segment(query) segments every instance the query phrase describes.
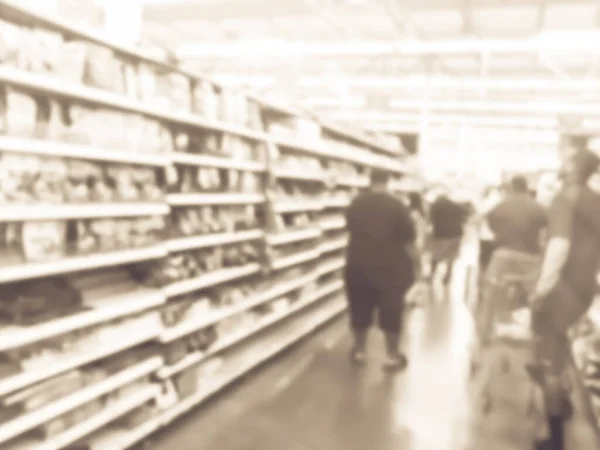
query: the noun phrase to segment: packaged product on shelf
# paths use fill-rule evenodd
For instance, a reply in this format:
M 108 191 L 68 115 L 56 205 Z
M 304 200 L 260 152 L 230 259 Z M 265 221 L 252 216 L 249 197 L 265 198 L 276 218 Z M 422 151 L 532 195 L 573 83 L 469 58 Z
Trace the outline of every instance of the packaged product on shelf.
M 112 50 L 95 44 L 86 43 L 87 48 L 84 75 L 83 79 L 85 84 L 94 87 L 121 94 L 126 94 L 124 78 L 124 68 L 125 64 L 117 58 Z
M 192 95 L 192 111 L 210 120 L 214 120 L 218 119 L 219 113 L 219 96 L 212 85 L 206 81 L 199 80 L 194 83 Z
M 25 261 L 32 262 L 55 260 L 61 259 L 67 253 L 66 240 L 66 226 L 65 222 L 51 221 L 24 222 L 21 227 L 21 247 Z
M 82 83 L 84 78 L 87 54 L 87 48 L 85 43 L 76 41 L 68 41 L 62 43 L 60 51 L 56 59 L 56 63 L 53 71 L 53 75 L 60 79 L 64 80 L 71 83 Z
M 198 391 L 199 385 L 198 381 L 199 381 L 196 367 L 192 367 L 192 368 L 185 370 L 173 377 L 173 382 L 178 395 L 180 399 L 184 399 L 191 396 Z
M 33 96 L 5 86 L 0 86 L 0 114 L 2 118 L 2 133 L 10 136 L 27 137 L 32 137 L 37 136 L 40 132 L 37 121 L 38 109 L 36 100 Z
M 33 325 L 77 312 L 83 309 L 81 293 L 66 279 L 61 277 L 39 279 L 34 282 L 28 282 L 4 285 L 0 287 L 0 294 L 2 298 L 0 305 L 0 323 L 19 326 Z
M 23 47 L 23 29 L 15 24 L 2 20 L 0 20 L 0 64 L 18 68 L 22 68 L 20 63 L 22 59 L 21 50 Z
M 210 349 L 214 343 L 218 340 L 219 335 L 215 326 L 209 326 L 192 333 L 188 338 L 188 342 L 189 348 L 193 351 L 197 351 L 204 352 Z

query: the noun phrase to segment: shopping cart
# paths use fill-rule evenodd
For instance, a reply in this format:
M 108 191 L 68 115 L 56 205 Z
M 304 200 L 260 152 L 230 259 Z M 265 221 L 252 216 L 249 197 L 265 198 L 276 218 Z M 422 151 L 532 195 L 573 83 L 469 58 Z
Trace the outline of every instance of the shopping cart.
M 528 299 L 537 275 L 537 269 L 526 273 L 499 273 L 485 277 L 481 287 L 482 291 L 473 311 L 477 343 L 471 362 L 471 387 L 475 410 L 483 420 L 493 424 L 498 432 L 501 427 L 504 432 L 524 434 L 533 439 L 543 436 L 546 431 L 544 396 L 541 388 L 530 375 L 530 368 L 533 364 L 534 337 L 531 332 Z

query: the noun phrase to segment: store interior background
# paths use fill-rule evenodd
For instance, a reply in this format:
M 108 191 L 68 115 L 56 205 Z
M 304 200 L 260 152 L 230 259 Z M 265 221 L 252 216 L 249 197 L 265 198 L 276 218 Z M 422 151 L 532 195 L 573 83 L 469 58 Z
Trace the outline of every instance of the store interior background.
M 468 180 L 477 184 L 495 182 L 507 171 L 555 170 L 561 128 L 599 128 L 600 65 L 597 46 L 600 22 L 600 5 L 594 0 L 248 0 L 26 0 L 37 8 L 57 9 L 65 19 L 102 28 L 120 41 L 167 49 L 176 54 L 182 66 L 221 82 L 286 103 L 304 106 L 331 119 L 370 130 L 419 135 L 418 162 L 408 159 L 426 179 Z

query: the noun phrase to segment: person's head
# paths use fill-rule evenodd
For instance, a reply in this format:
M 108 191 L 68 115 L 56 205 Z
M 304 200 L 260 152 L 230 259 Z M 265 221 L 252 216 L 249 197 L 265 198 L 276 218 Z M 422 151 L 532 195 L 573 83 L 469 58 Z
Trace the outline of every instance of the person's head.
M 510 189 L 512 193 L 521 194 L 529 194 L 529 189 L 527 179 L 521 175 L 517 175 L 511 179 L 510 184 Z
M 411 192 L 409 193 L 408 194 L 408 204 L 409 208 L 411 211 L 415 211 L 419 213 L 424 213 L 423 202 L 421 195 L 417 192 Z
M 370 185 L 371 189 L 376 190 L 387 190 L 390 180 L 390 176 L 388 172 L 378 169 L 373 169 L 370 176 Z
M 587 184 L 590 179 L 598 170 L 600 166 L 600 158 L 593 152 L 586 149 L 575 152 L 565 161 L 564 174 L 567 181 L 579 184 Z

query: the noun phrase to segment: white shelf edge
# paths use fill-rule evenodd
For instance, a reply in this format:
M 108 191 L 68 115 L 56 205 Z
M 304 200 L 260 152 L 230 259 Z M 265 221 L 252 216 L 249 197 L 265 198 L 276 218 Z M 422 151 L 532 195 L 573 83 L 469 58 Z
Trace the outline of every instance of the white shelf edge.
M 281 200 L 273 199 L 273 206 L 274 212 L 281 214 L 286 213 L 302 212 L 315 211 L 320 211 L 324 209 L 324 205 L 321 201 L 303 200 Z
M 100 203 L 64 204 L 1 204 L 0 222 L 29 221 L 58 220 L 83 219 L 116 218 L 151 216 L 163 216 L 169 214 L 170 209 L 168 205 L 164 203 L 145 203 L 141 202 L 129 203 Z
M 318 238 L 322 235 L 322 231 L 318 228 L 306 228 L 308 229 L 299 230 L 283 231 L 278 233 L 268 234 L 266 237 L 267 242 L 269 245 L 276 246 L 283 245 L 300 241 Z
M 348 239 L 346 238 L 340 238 L 342 239 L 337 239 L 330 242 L 326 242 L 322 244 L 321 243 L 320 249 L 321 253 L 327 253 L 341 250 L 345 249 L 348 243 Z
M 175 282 L 163 288 L 164 293 L 168 297 L 172 297 L 189 293 L 199 290 L 209 288 L 220 284 L 238 279 L 243 277 L 252 275 L 260 272 L 261 266 L 257 263 L 252 263 L 242 266 L 222 269 L 212 272 L 207 273 L 191 279 L 187 279 Z
M 280 167 L 276 168 L 272 169 L 272 173 L 276 178 L 303 181 L 310 181 L 318 183 L 327 183 L 327 173 L 317 173 L 317 171 L 312 173 L 308 170 L 302 170 Z
M 343 285 L 342 281 L 335 281 L 317 290 L 306 298 L 295 303 L 285 311 L 274 313 L 267 315 L 266 319 L 258 322 L 252 327 L 241 332 L 233 333 L 221 341 L 217 341 L 211 348 L 204 352 L 191 353 L 176 365 L 168 369 L 164 368 L 159 375 L 166 379 L 167 375 L 171 376 L 197 364 L 220 352 L 221 352 L 237 344 L 271 326 L 314 304 L 326 296 L 334 293 L 338 290 L 342 289 Z
M 292 266 L 301 264 L 317 259 L 321 254 L 319 248 L 317 248 L 283 257 L 277 258 L 271 262 L 271 266 L 272 270 L 280 270 L 288 268 Z
M 332 197 L 331 198 L 327 198 L 323 199 L 324 209 L 343 208 L 344 208 L 348 207 L 352 199 L 348 198 Z
M 330 231 L 345 228 L 346 226 L 345 220 L 342 216 L 341 218 L 320 220 L 319 225 L 323 231 Z
M 27 413 L 0 425 L 0 443 L 4 443 L 23 434 L 28 431 L 53 419 L 69 412 L 97 398 L 116 390 L 157 370 L 163 363 L 163 359 L 159 357 L 154 357 L 126 369 L 100 382 L 95 383 L 72 394 L 31 412 Z
M 123 265 L 165 257 L 167 253 L 165 248 L 157 245 L 156 246 L 86 255 L 70 257 L 58 260 L 53 260 L 36 263 L 28 263 L 12 266 L 0 268 L 0 283 L 6 283 L 25 280 L 42 277 L 101 268 L 106 267 Z
M 126 150 L 119 151 L 102 149 L 92 145 L 71 143 L 67 142 L 8 136 L 0 136 L 0 152 L 32 154 L 42 156 L 59 157 L 128 164 L 137 165 L 162 167 L 170 165 L 170 159 L 164 154 Z
M 168 343 L 178 339 L 196 331 L 219 322 L 227 318 L 240 313 L 267 302 L 287 293 L 300 288 L 316 279 L 314 275 L 308 275 L 273 287 L 255 295 L 248 300 L 237 305 L 226 309 L 214 312 L 204 319 L 200 321 L 193 321 L 190 323 L 184 323 L 176 327 L 165 329 L 158 339 L 163 343 Z
M 68 316 L 31 326 L 0 328 L 0 352 L 32 344 L 47 339 L 74 331 L 145 311 L 163 305 L 167 299 L 161 291 L 148 289 L 144 291 L 135 292 L 118 296 L 121 300 L 105 307 L 98 307 Z
M 213 234 L 189 236 L 173 238 L 164 243 L 168 252 L 174 252 L 185 251 L 215 246 L 238 243 L 264 238 L 264 232 L 260 229 L 252 229 L 254 230 L 237 231 L 233 232 Z
M 320 265 L 316 270 L 319 277 L 341 269 L 345 267 L 345 261 L 342 257 L 341 259 L 329 262 L 325 262 Z
M 117 342 L 80 352 L 80 354 L 74 354 L 62 361 L 49 363 L 43 369 L 38 368 L 13 375 L 0 380 L 0 397 L 53 377 L 60 374 L 104 358 L 152 340 L 157 336 L 159 330 L 149 330 L 146 335 L 133 335 L 130 340 Z
M 253 204 L 258 204 L 263 203 L 267 200 L 263 194 L 228 193 L 180 193 L 176 194 L 171 194 L 167 196 L 167 202 L 172 206 L 192 206 L 196 205 L 200 206 L 207 205 L 230 205 Z
M 211 167 L 229 169 L 252 172 L 265 172 L 267 168 L 266 164 L 256 161 L 249 161 L 233 159 L 227 156 L 219 157 L 220 156 L 193 154 L 182 152 L 172 152 L 169 155 L 171 161 L 176 164 L 205 167 Z

